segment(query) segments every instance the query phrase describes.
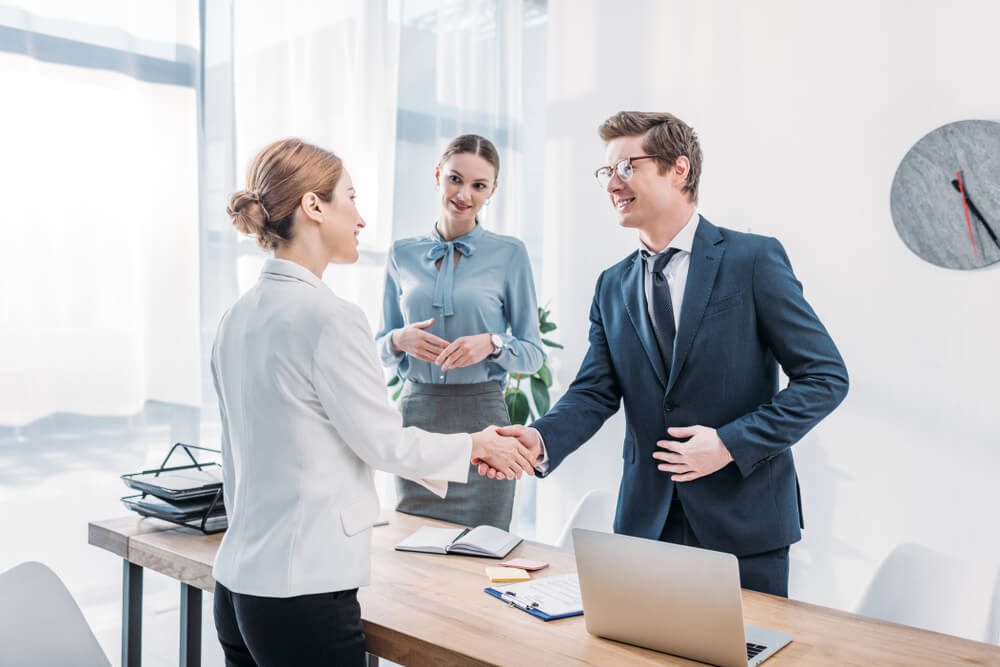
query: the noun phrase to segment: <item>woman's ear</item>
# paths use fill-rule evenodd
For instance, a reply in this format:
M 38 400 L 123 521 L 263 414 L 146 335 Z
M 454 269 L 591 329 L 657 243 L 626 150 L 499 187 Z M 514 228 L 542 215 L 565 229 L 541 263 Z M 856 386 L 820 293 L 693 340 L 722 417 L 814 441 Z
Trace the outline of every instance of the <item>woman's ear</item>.
M 440 165 L 435 166 L 434 175 L 435 185 L 439 190 L 440 186 L 440 180 L 441 170 Z
M 320 207 L 320 199 L 314 192 L 308 192 L 301 197 L 300 206 L 306 218 L 318 223 L 322 223 L 323 219 L 323 213 Z
M 497 190 L 498 186 L 498 181 L 495 180 L 491 190 L 488 196 L 491 199 Z

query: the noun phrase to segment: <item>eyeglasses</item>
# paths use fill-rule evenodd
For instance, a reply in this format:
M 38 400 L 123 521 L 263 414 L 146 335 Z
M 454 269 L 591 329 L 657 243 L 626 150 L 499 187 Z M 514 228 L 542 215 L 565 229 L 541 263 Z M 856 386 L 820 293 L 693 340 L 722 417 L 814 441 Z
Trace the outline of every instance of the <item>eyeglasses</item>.
M 595 177 L 603 189 L 606 189 L 614 175 L 617 174 L 622 181 L 626 181 L 630 180 L 634 172 L 632 165 L 633 161 L 650 158 L 662 158 L 662 155 L 642 155 L 627 157 L 610 166 L 604 166 L 598 169 L 594 173 Z

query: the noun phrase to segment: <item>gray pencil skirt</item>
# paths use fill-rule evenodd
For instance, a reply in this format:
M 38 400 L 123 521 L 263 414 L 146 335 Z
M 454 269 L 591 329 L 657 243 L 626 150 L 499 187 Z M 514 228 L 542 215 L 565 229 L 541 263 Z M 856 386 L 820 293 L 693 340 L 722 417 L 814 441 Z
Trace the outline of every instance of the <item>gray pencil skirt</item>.
M 406 382 L 400 397 L 400 409 L 404 426 L 413 426 L 436 433 L 472 433 L 492 425 L 502 426 L 511 424 L 500 384 L 494 381 L 474 384 L 444 385 Z M 470 465 L 468 484 L 449 483 L 446 498 L 442 499 L 415 483 L 398 477 L 395 479 L 398 501 L 396 509 L 405 513 L 447 521 L 466 526 L 490 525 L 506 530 L 510 527 L 515 489 L 515 480 L 495 480 L 478 474 L 477 466 Z

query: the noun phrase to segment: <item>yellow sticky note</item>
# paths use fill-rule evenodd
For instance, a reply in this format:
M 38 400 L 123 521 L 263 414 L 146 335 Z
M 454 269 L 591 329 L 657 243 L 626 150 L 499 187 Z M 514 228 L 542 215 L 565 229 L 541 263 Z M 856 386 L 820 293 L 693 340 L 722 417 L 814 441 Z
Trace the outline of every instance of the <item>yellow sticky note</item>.
M 530 573 L 522 569 L 506 567 L 486 567 L 485 572 L 492 582 L 497 583 L 498 582 L 503 583 L 527 581 L 531 579 Z

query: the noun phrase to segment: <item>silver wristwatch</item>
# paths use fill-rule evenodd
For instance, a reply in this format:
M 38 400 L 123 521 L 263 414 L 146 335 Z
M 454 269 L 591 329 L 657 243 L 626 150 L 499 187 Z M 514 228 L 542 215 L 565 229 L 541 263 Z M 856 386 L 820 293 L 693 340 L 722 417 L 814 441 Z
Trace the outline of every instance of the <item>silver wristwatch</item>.
M 490 357 L 493 358 L 499 357 L 505 348 L 505 344 L 503 339 L 500 335 L 496 334 L 491 334 L 490 339 L 491 343 L 493 347 L 493 351 Z

